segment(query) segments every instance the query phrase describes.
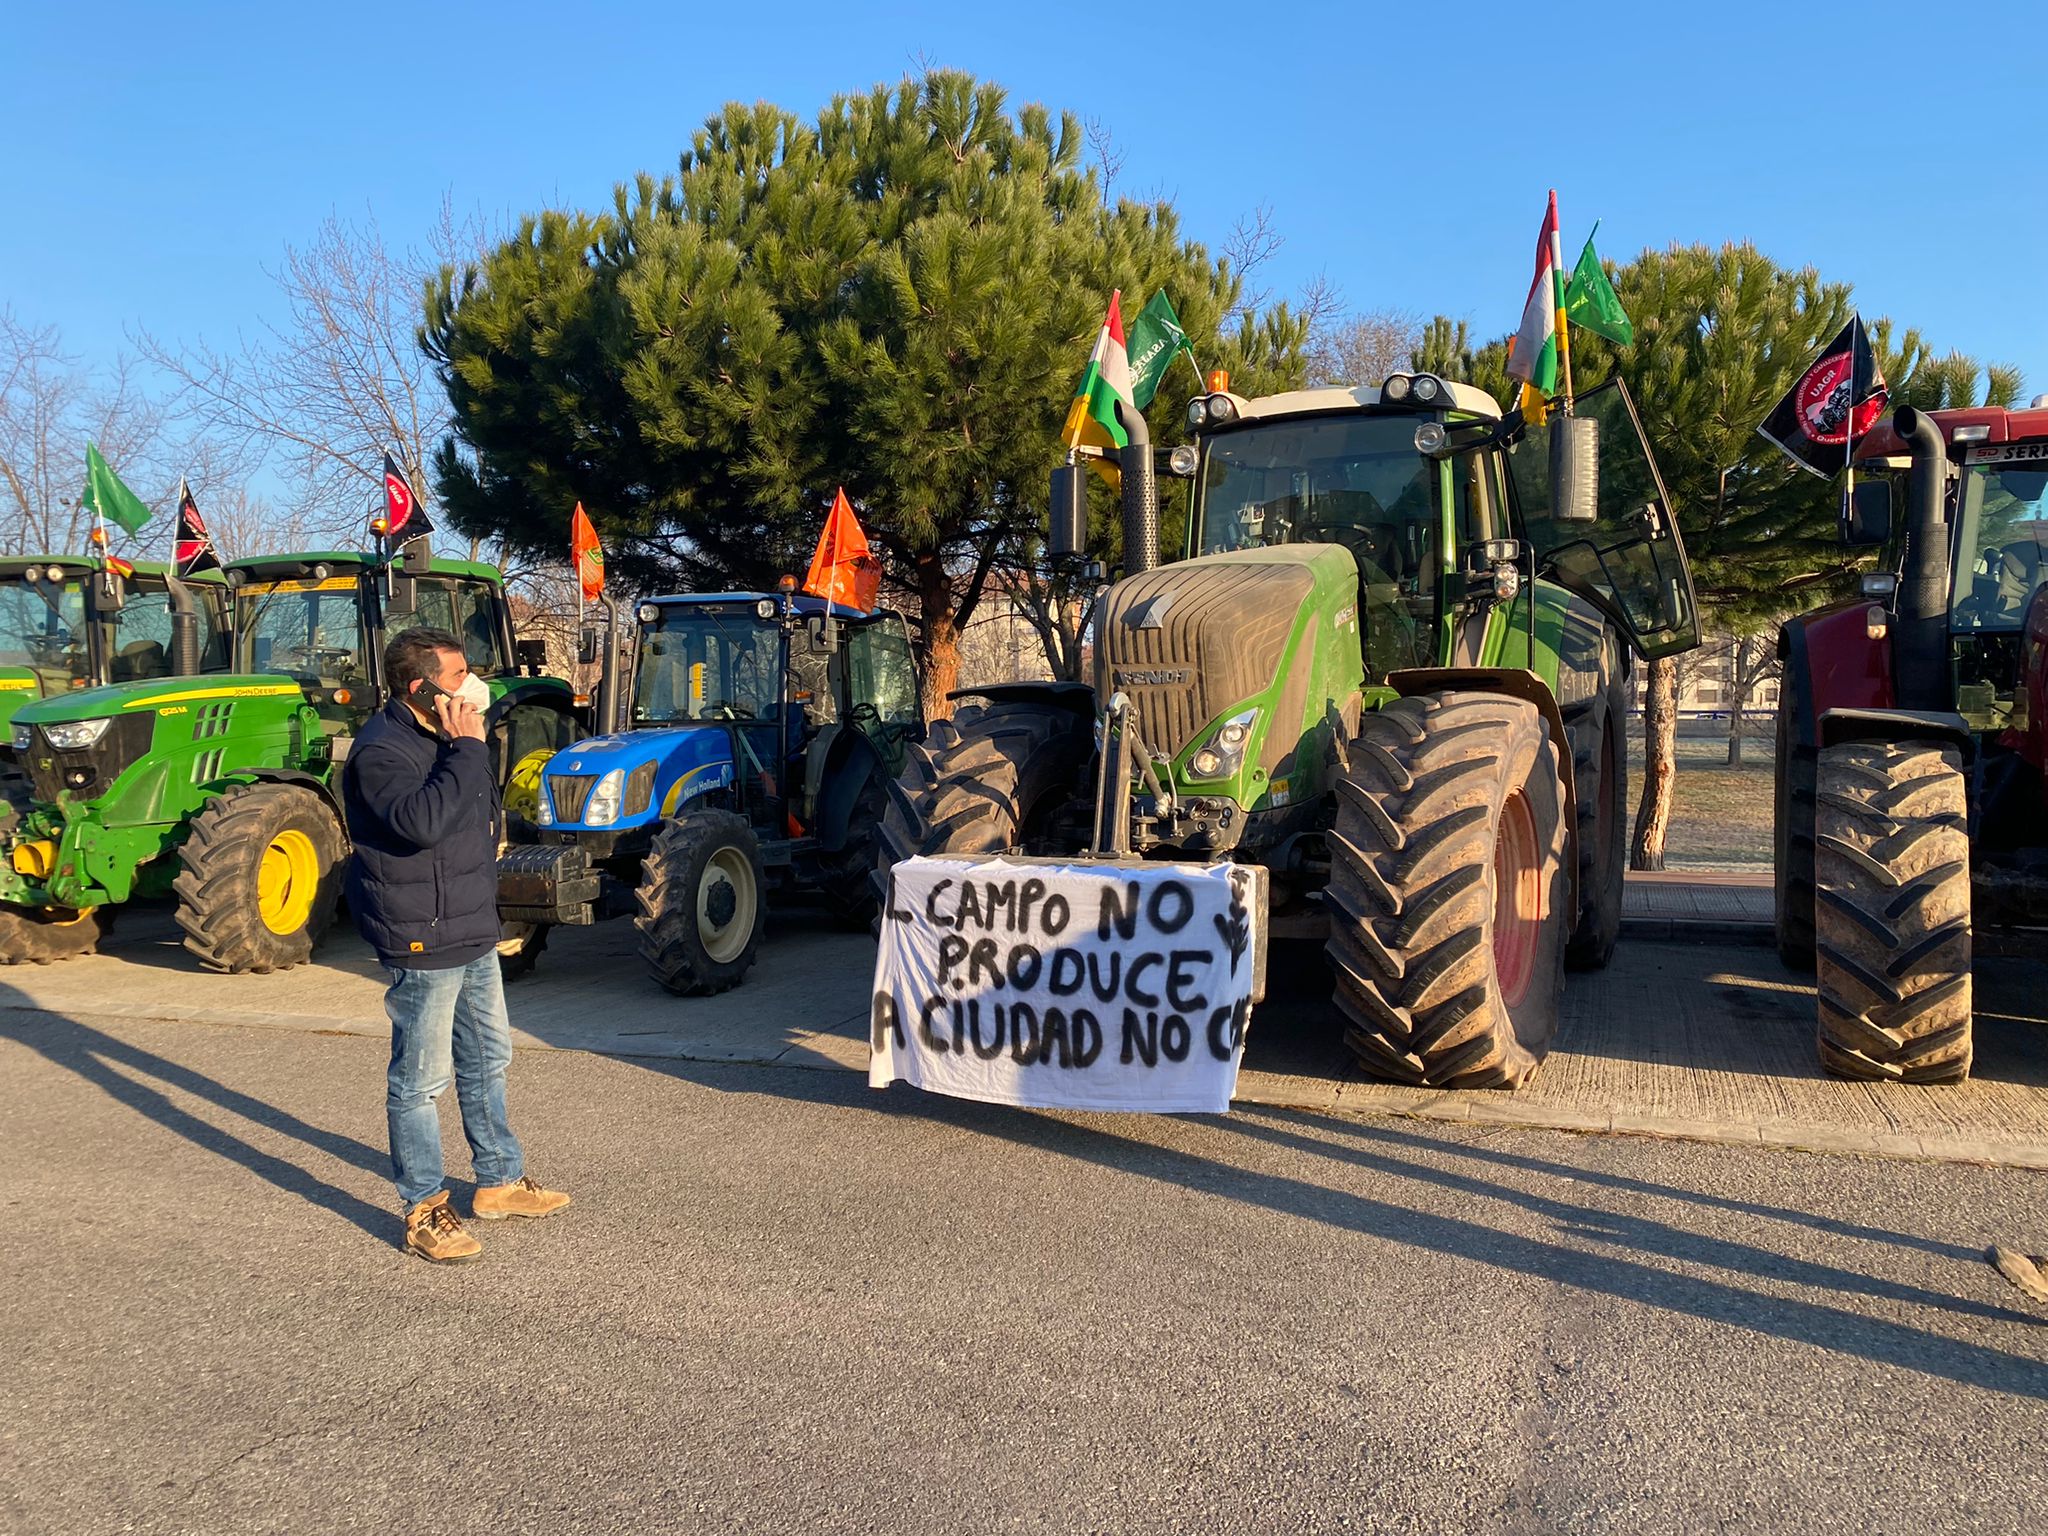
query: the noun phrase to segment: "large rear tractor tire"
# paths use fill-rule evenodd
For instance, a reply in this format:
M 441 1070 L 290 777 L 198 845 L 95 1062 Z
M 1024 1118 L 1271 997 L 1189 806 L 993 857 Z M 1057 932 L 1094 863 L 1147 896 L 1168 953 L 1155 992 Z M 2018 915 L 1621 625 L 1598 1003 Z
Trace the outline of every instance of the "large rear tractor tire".
M 1077 798 L 1087 793 L 1086 772 L 1094 757 L 1093 720 L 1061 706 L 1022 701 L 991 704 L 960 726 L 956 739 L 934 756 L 935 783 L 926 801 L 923 836 L 916 852 L 928 856 L 1069 852 L 1062 829 Z
M 961 725 L 982 711 L 983 706 L 969 705 L 956 710 L 955 718 L 932 721 L 923 742 L 907 742 L 905 766 L 895 781 L 886 786 L 887 800 L 874 851 L 875 858 L 868 875 L 877 913 L 887 892 L 888 872 L 895 863 L 919 853 L 926 833 L 930 798 L 937 785 L 937 759 L 960 739 Z
M 95 952 L 102 939 L 111 931 L 113 911 L 107 906 L 76 910 L 65 908 L 34 909 L 0 905 L 0 965 L 46 964 Z
M 1815 965 L 1815 838 L 1817 754 L 1814 746 L 1800 744 L 1793 717 L 1794 691 L 1788 681 L 1781 685 L 1777 712 L 1774 781 L 1773 869 L 1776 943 L 1782 963 L 1796 970 L 1812 970 Z
M 879 910 L 873 875 L 890 801 L 886 779 L 879 767 L 863 784 L 849 819 L 847 839 L 838 851 L 822 859 L 818 889 L 819 899 L 839 926 L 849 931 L 867 931 L 876 919 Z
M 756 961 L 765 915 L 764 884 L 758 840 L 749 823 L 735 812 L 699 809 L 662 824 L 645 859 L 636 898 L 640 909 L 635 918 L 639 951 L 655 980 L 672 993 L 683 996 L 711 995 L 737 986 Z
M 193 817 L 179 855 L 183 868 L 173 883 L 176 921 L 185 932 L 184 946 L 209 968 L 233 974 L 282 971 L 307 961 L 331 924 L 338 900 L 345 846 L 343 832 L 329 803 L 309 788 L 268 782 L 230 786 L 205 804 Z
M 1620 936 L 1623 911 L 1627 846 L 1627 691 L 1619 676 L 1609 675 L 1588 727 L 1574 751 L 1579 903 L 1577 925 L 1567 945 L 1566 964 L 1575 970 L 1603 969 L 1610 961 Z
M 1460 692 L 1402 698 L 1365 717 L 1338 785 L 1337 820 L 1329 836 L 1331 875 L 1325 890 L 1337 1008 L 1347 1020 L 1346 1041 L 1369 1074 L 1398 1082 L 1443 1087 L 1520 1087 L 1537 1068 L 1554 1036 L 1561 1002 L 1565 942 L 1574 914 L 1567 909 L 1566 839 L 1559 748 L 1535 704 L 1502 695 Z
M 1971 901 L 1966 784 L 1956 750 L 1928 742 L 1851 742 L 1821 749 L 1817 758 L 1815 921 L 1821 1064 L 1832 1074 L 1851 1078 L 1926 1083 L 1963 1081 L 1972 1058 Z

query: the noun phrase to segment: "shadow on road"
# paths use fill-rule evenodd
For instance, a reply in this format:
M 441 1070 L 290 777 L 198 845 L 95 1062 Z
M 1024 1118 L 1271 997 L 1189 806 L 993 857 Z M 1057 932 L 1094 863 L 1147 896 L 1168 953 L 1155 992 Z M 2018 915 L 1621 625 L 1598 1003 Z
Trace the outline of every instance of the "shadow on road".
M 1768 1205 L 1731 1201 L 1693 1191 L 1406 1133 L 1328 1115 L 1258 1108 L 1193 1123 L 1374 1175 L 1386 1184 L 1373 1196 L 1258 1169 L 1041 1113 L 945 1100 L 899 1085 L 877 1094 L 849 1075 L 726 1066 L 683 1060 L 632 1058 L 638 1066 L 718 1091 L 748 1093 L 936 1121 L 1029 1149 L 1393 1243 L 1984 1389 L 2048 1402 L 2048 1362 L 1822 1302 L 1774 1294 L 1744 1278 L 1931 1308 L 1974 1320 L 2037 1325 L 2034 1316 L 1702 1233 L 1663 1221 L 1588 1207 L 1581 1194 L 1559 1199 L 1479 1176 L 1430 1166 L 1427 1157 L 1456 1156 L 1616 1190 L 1660 1196 L 1781 1221 L 1846 1237 L 1902 1245 L 1974 1265 L 1976 1250 Z M 1404 1183 L 1550 1217 L 1560 1233 L 1598 1246 L 1595 1250 L 1504 1230 L 1470 1214 L 1446 1215 L 1401 1202 Z M 1690 1274 L 1645 1261 L 1655 1258 L 1724 1271 L 1724 1278 Z
M 11 1040 L 69 1071 L 146 1118 L 202 1148 L 235 1162 L 275 1187 L 337 1215 L 381 1242 L 391 1242 L 397 1218 L 393 1211 L 375 1206 L 325 1181 L 290 1159 L 273 1154 L 179 1107 L 163 1090 L 137 1077 L 152 1078 L 165 1087 L 179 1090 L 382 1179 L 390 1178 L 390 1160 L 381 1150 L 318 1126 L 184 1066 L 58 1014 L 0 1011 L 0 1039 Z M 0 1003 L 10 1009 L 34 1006 L 10 989 L 0 987 Z

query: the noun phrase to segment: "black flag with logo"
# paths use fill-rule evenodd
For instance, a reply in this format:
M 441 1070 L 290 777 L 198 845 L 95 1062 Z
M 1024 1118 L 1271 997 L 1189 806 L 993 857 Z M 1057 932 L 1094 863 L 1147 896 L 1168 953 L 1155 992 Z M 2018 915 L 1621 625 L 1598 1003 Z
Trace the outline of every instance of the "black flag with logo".
M 179 489 L 174 546 L 174 564 L 177 577 L 185 578 L 205 572 L 222 570 L 222 563 L 209 531 L 200 515 L 188 486 L 182 480 Z
M 1825 479 L 1846 467 L 1856 439 L 1868 432 L 1885 409 L 1888 393 L 1859 317 L 1855 315 L 1771 411 L 1757 430 L 1803 468 Z
M 384 460 L 383 474 L 386 508 L 386 536 L 393 545 L 432 533 L 434 528 L 425 511 L 418 503 L 412 484 L 400 469 L 393 456 L 387 451 Z

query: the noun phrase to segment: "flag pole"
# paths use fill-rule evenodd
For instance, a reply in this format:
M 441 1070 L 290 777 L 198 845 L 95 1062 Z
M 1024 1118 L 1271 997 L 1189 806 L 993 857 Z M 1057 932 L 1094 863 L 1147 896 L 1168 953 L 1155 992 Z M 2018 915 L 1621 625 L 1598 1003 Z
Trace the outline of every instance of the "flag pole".
M 1856 373 L 1856 346 L 1857 334 L 1860 329 L 1860 316 L 1852 311 L 1849 366 L 1851 404 L 1845 421 L 1844 436 L 1844 466 L 1846 474 L 1843 513 L 1848 513 L 1853 497 L 1855 479 L 1853 458 L 1855 418 L 1861 402 L 1856 399 L 1857 378 Z
M 1556 215 L 1556 196 L 1553 188 L 1550 193 L 1550 254 L 1553 290 L 1552 294 L 1559 351 L 1560 377 L 1563 394 L 1563 414 L 1572 415 L 1573 398 L 1567 318 L 1565 311 L 1565 282 L 1561 257 L 1561 231 Z

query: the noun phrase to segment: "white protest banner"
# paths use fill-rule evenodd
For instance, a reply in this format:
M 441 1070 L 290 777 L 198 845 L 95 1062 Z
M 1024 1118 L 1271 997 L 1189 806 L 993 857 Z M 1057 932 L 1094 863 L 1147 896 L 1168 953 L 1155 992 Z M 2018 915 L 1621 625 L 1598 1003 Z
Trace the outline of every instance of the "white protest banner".
M 871 1086 L 900 1081 L 950 1096 L 1028 1107 L 1161 1112 L 1226 1113 L 1235 1087 L 1253 996 L 1259 910 L 1252 870 L 1230 865 L 1052 863 L 999 859 L 914 858 L 895 864 L 882 918 L 871 1018 Z

